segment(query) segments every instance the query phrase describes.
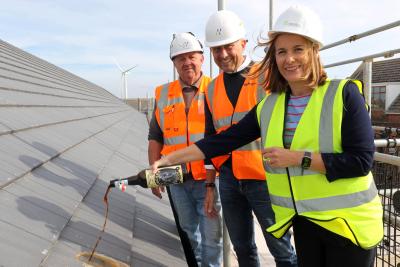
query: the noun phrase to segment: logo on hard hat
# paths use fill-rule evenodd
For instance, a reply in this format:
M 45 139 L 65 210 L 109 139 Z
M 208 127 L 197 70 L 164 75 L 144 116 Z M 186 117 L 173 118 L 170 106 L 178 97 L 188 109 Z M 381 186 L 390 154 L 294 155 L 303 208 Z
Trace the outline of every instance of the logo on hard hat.
M 222 28 L 217 28 L 216 31 L 216 35 L 222 35 Z
M 299 27 L 301 26 L 300 23 L 295 22 L 286 20 L 283 22 L 283 24 L 288 26 Z
M 189 43 L 190 42 L 186 41 L 178 45 L 182 48 L 186 48 L 189 47 Z

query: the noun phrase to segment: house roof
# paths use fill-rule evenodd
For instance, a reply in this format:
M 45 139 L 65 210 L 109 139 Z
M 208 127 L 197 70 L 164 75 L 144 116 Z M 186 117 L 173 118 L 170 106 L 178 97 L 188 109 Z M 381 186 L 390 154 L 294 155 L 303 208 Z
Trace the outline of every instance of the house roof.
M 372 63 L 372 83 L 381 83 L 396 82 L 400 82 L 400 57 L 395 59 L 385 60 L 381 61 L 377 61 Z M 363 68 L 364 64 L 363 62 L 351 76 L 351 78 L 357 79 L 363 81 Z
M 110 179 L 134 174 L 147 166 L 147 122 L 146 117 L 124 103 L 102 88 L 60 68 L 0 40 L 0 214 L 0 266 L 83 266 L 74 256 L 81 251 L 90 251 L 103 225 L 105 208 L 102 199 Z M 113 189 L 109 195 L 110 206 L 107 227 L 97 251 L 133 266 L 187 266 L 168 201 L 155 198 L 148 189 L 131 187 L 124 193 Z

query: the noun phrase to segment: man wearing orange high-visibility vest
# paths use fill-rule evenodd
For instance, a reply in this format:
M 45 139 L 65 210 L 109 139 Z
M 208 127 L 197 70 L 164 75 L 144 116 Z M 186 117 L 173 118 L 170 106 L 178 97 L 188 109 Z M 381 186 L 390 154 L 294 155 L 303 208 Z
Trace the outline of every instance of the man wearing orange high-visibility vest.
M 210 82 L 210 78 L 202 74 L 201 67 L 204 60 L 202 44 L 192 33 L 179 33 L 174 35 L 170 48 L 170 57 L 179 75 L 179 79 L 157 87 L 155 93 L 156 102 L 153 117 L 150 124 L 148 153 L 150 164 L 173 151 L 186 147 L 203 138 L 205 129 L 205 115 L 204 111 L 205 101 L 204 91 Z M 186 234 L 189 240 L 199 267 L 214 267 L 221 266 L 222 252 L 222 230 L 221 207 L 217 189 L 214 182 L 215 176 L 208 178 L 213 182 L 205 183 L 207 173 L 214 176 L 214 172 L 207 172 L 203 160 L 188 163 L 189 177 L 181 184 L 169 185 L 171 200 L 178 216 L 179 225 Z M 206 214 L 204 206 L 206 191 L 210 191 L 214 197 L 214 201 L 210 205 L 210 210 Z M 154 188 L 152 193 L 160 198 L 163 188 Z
M 213 164 L 219 170 L 219 188 L 224 218 L 240 267 L 259 267 L 259 261 L 254 236 L 253 211 L 262 229 L 262 231 L 267 245 L 276 262 L 276 267 L 297 267 L 297 259 L 293 248 L 290 243 L 290 234 L 286 234 L 282 239 L 277 239 L 265 230 L 274 223 L 274 216 L 265 179 L 261 156 L 261 144 L 259 139 L 235 150 L 230 154 L 212 159 Z M 234 12 L 223 10 L 215 13 L 209 17 L 206 26 L 206 46 L 210 47 L 216 63 L 222 71 L 210 84 L 206 91 L 206 98 L 208 110 L 206 108 L 206 135 L 218 133 L 237 123 L 242 118 L 260 101 L 264 98 L 265 92 L 257 80 L 246 78 L 246 74 L 252 71 L 252 63 L 249 57 L 244 55 L 246 44 L 245 29 L 242 21 Z

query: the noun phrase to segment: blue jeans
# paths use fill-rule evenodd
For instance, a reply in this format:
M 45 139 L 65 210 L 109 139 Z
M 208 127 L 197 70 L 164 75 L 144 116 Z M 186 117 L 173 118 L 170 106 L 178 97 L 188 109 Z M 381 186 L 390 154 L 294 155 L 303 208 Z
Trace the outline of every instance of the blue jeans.
M 174 206 L 178 214 L 180 226 L 187 234 L 192 246 L 199 267 L 214 267 L 221 266 L 222 256 L 222 229 L 221 206 L 217 187 L 216 190 L 216 199 L 215 207 L 219 212 L 219 216 L 216 218 L 208 218 L 205 213 L 204 208 L 204 202 L 206 191 L 204 181 L 187 180 L 182 184 L 169 185 Z
M 265 230 L 274 223 L 275 217 L 271 205 L 267 185 L 265 181 L 257 180 L 237 180 L 234 176 L 230 168 L 222 166 L 220 174 L 220 194 L 224 218 L 233 246 L 238 258 L 239 266 L 247 267 L 260 266 L 254 236 L 254 225 L 252 211 L 254 213 L 262 229 L 265 240 L 270 252 L 274 257 L 277 267 L 290 266 L 292 267 L 297 266 L 297 258 L 293 247 L 290 242 L 290 234 L 288 233 L 280 239 L 275 238 Z

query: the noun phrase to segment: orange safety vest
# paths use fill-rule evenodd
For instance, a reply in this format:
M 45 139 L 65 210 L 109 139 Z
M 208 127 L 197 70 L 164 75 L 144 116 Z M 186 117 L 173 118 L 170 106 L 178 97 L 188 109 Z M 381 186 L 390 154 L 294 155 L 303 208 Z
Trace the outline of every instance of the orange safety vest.
M 204 95 L 205 89 L 208 85 L 211 79 L 205 75 L 201 79 L 199 88 L 191 103 L 187 116 L 185 110 L 185 105 L 181 86 L 178 80 L 160 86 L 156 88 L 155 96 L 156 100 L 156 108 L 155 113 L 157 121 L 163 133 L 164 143 L 161 154 L 165 155 L 188 146 L 199 140 L 204 139 L 205 126 L 204 103 Z M 204 160 L 189 162 L 186 167 L 192 174 L 195 180 L 203 180 L 206 176 L 206 171 L 204 165 Z
M 262 87 L 259 81 L 252 79 L 246 78 L 244 83 L 241 89 L 237 103 L 235 107 L 233 107 L 227 95 L 223 79 L 223 73 L 220 73 L 209 85 L 206 91 L 206 100 L 212 116 L 214 127 L 218 133 L 228 128 L 239 121 L 259 102 L 265 97 L 265 91 Z M 265 180 L 265 175 L 262 162 L 260 138 L 250 143 L 235 150 L 229 155 L 225 155 L 213 158 L 212 161 L 218 171 L 224 162 L 231 156 L 232 160 L 232 167 L 233 173 L 237 179 L 246 179 Z

